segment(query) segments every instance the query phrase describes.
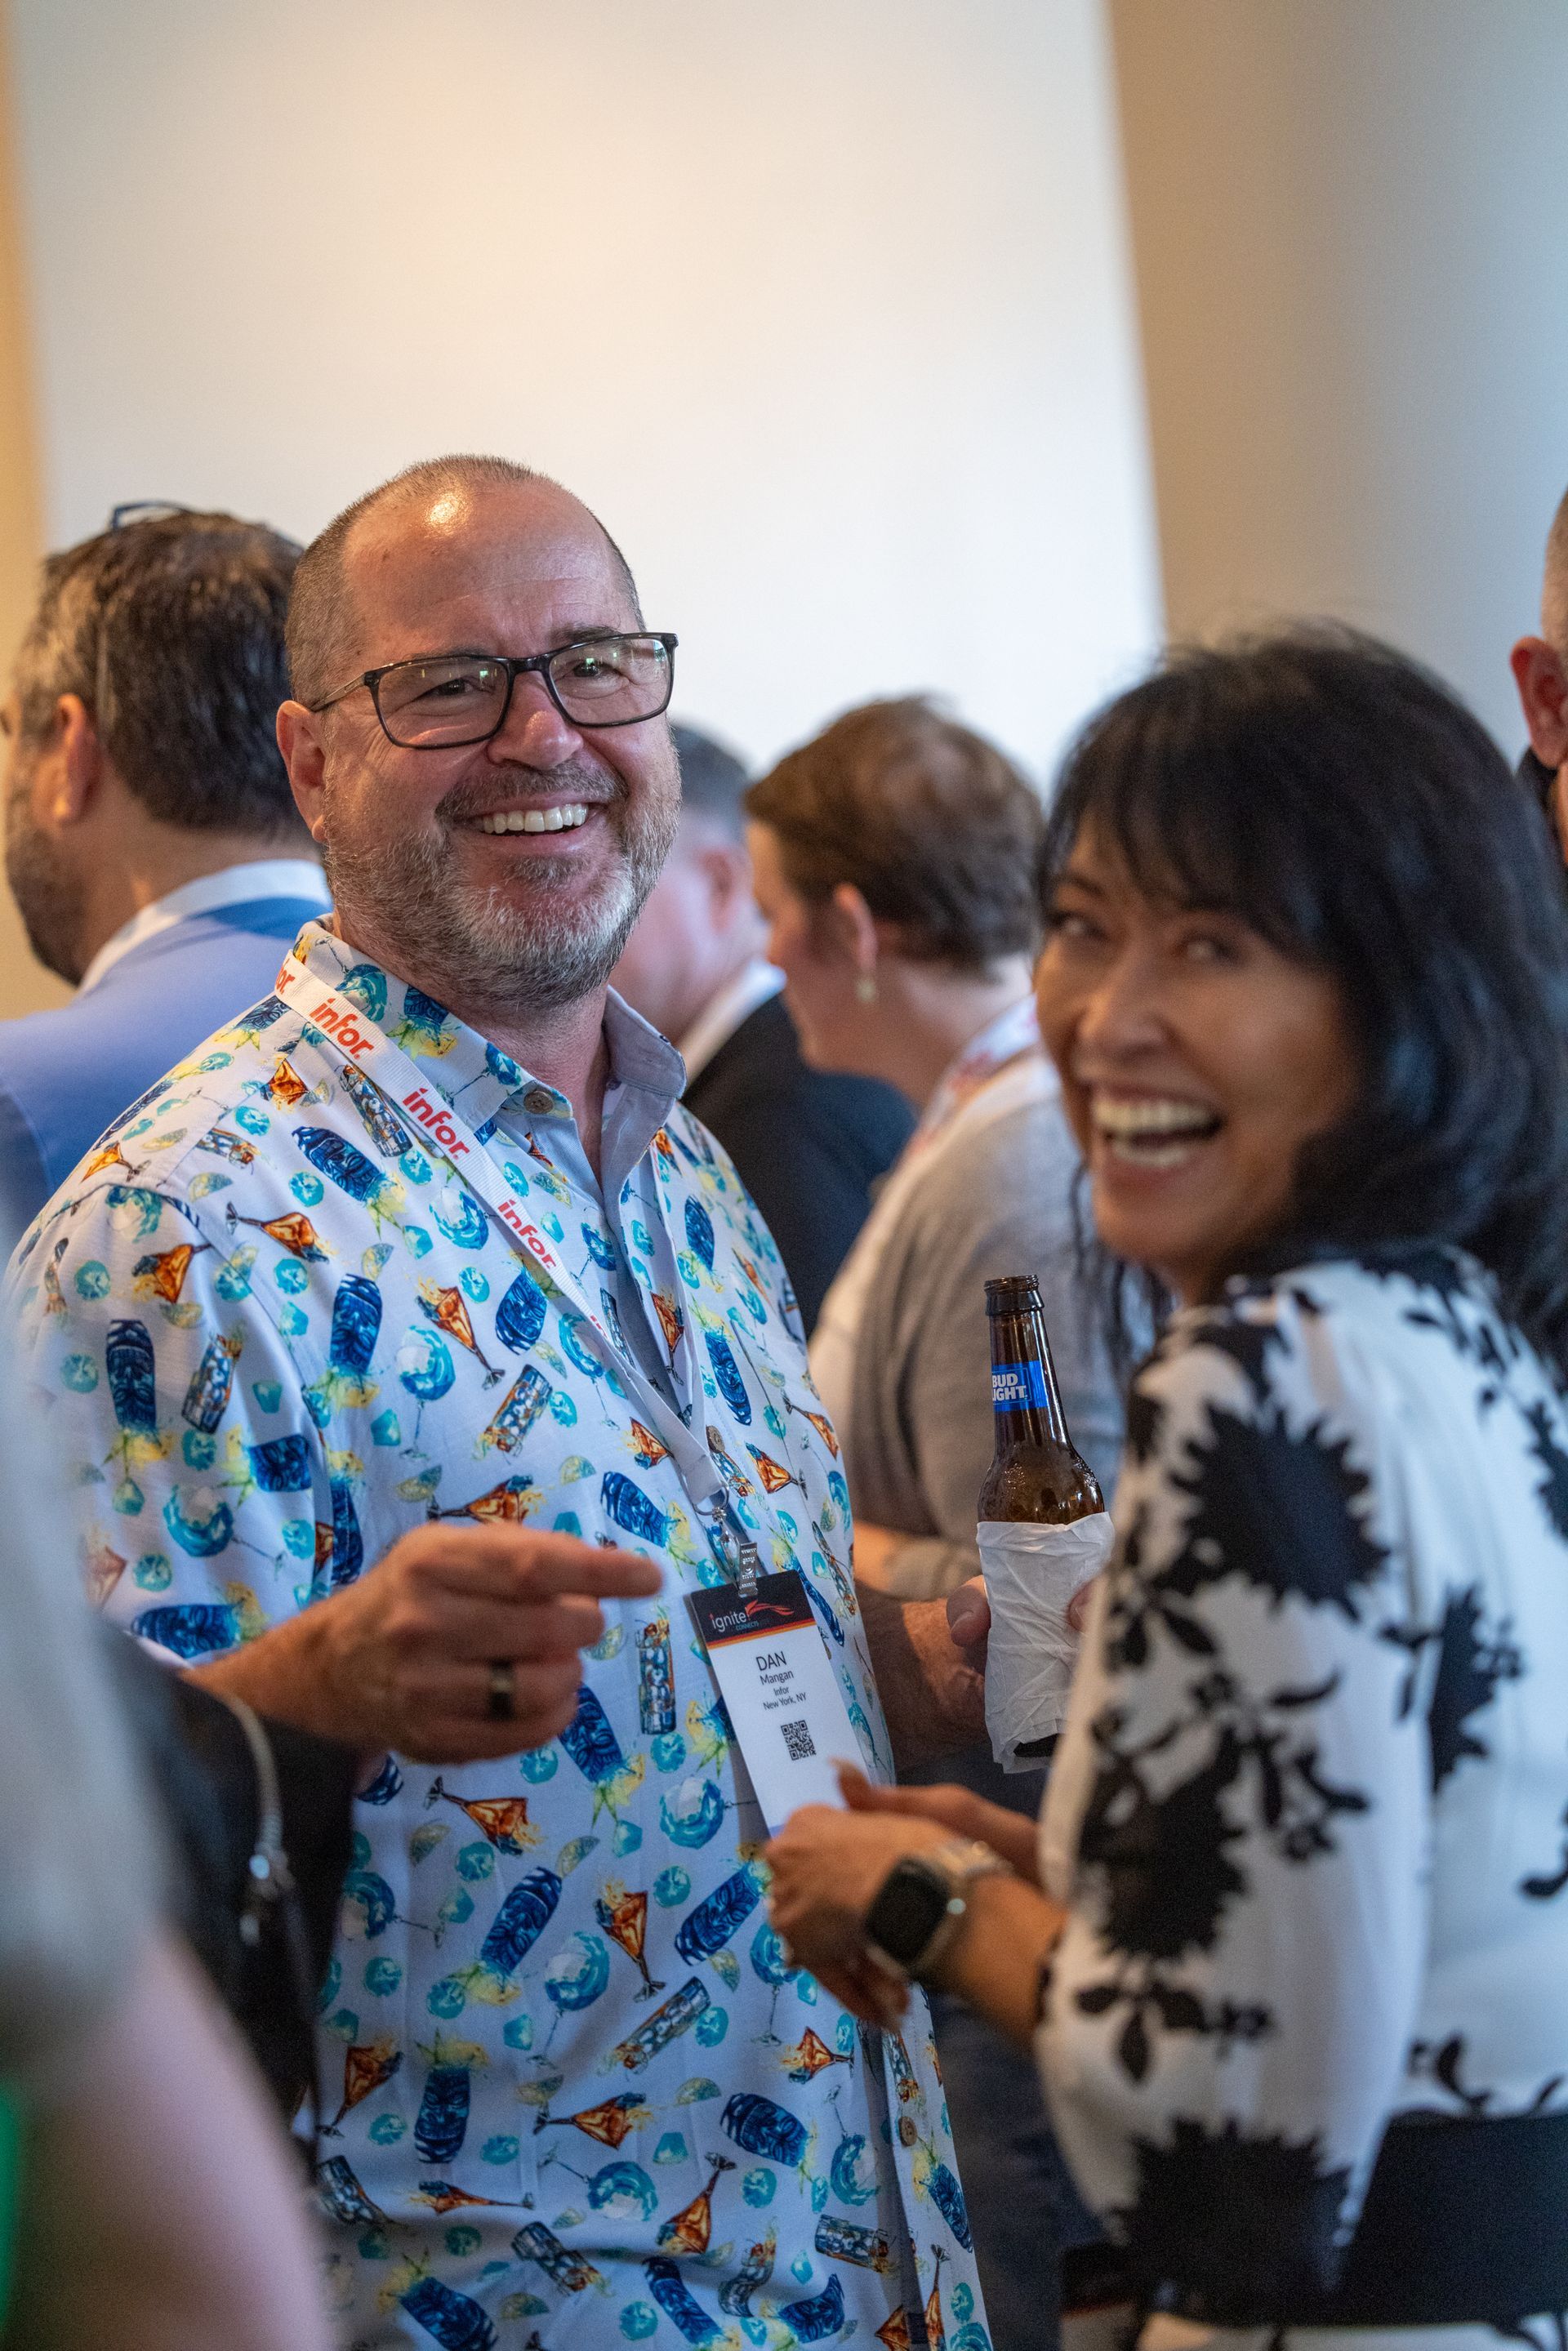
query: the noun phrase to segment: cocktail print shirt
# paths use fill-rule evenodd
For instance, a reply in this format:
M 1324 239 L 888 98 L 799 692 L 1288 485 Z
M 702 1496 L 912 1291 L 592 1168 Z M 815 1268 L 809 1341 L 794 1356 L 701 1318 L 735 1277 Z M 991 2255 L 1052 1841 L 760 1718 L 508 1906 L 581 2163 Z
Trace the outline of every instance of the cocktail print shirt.
M 643 1550 L 665 1571 L 657 1600 L 612 1604 L 570 1728 L 546 1748 L 497 1763 L 437 1771 L 392 1757 L 361 1798 L 340 1938 L 321 2010 L 321 2198 L 331 2220 L 330 2285 L 345 2344 L 437 2343 L 453 2351 L 637 2343 L 784 2346 L 847 2338 L 989 2351 L 929 2025 L 917 2000 L 902 2035 L 866 2032 L 788 1963 L 766 1917 L 763 1823 L 682 1595 L 727 1568 L 639 1395 L 660 1394 L 704 1446 L 768 1569 L 795 1566 L 805 1578 L 869 1773 L 887 1780 L 893 1764 L 851 1582 L 849 1499 L 777 1253 L 727 1158 L 677 1102 L 683 1069 L 672 1048 L 612 998 L 601 1184 L 594 1183 L 567 1102 L 423 995 L 311 924 L 296 952 L 414 1060 L 433 1098 L 457 1107 L 623 1352 L 608 1364 L 564 1295 L 540 1281 L 439 1144 L 275 995 L 219 1035 L 127 1113 L 42 1214 L 14 1266 L 26 1359 L 72 1472 L 89 1574 L 112 1616 L 185 1660 L 242 1644 L 364 1573 L 399 1536 L 431 1521 L 519 1523 Z

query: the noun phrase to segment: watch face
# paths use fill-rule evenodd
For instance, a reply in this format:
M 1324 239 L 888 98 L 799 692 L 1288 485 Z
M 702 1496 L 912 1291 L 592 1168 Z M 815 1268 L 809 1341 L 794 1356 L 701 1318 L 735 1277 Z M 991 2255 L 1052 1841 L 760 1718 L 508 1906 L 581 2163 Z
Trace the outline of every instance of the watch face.
M 946 1912 L 950 1896 L 947 1888 L 915 1862 L 898 1863 L 880 1891 L 866 1920 L 866 1934 L 898 1965 L 907 1970 L 920 1958 Z

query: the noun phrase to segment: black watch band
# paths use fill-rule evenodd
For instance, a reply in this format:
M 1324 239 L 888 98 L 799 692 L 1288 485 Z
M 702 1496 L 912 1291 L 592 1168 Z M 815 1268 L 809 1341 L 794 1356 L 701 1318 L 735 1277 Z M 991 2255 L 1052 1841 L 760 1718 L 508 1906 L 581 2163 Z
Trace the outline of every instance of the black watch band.
M 955 1839 L 928 1852 L 903 1858 L 889 1871 L 866 1917 L 864 1932 L 878 1955 L 901 1974 L 917 1980 L 935 1964 L 956 1934 L 967 1907 L 967 1888 L 977 1876 L 1008 1873 L 1008 1865 L 988 1846 L 975 1840 Z

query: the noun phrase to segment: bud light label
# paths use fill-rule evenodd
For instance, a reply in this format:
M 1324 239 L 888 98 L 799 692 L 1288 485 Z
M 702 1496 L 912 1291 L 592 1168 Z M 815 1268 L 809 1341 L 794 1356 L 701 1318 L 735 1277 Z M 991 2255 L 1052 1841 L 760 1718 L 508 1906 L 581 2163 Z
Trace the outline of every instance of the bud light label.
M 1037 1360 L 994 1365 L 991 1373 L 993 1406 L 998 1411 L 1031 1405 L 1044 1408 L 1048 1403 L 1043 1367 Z

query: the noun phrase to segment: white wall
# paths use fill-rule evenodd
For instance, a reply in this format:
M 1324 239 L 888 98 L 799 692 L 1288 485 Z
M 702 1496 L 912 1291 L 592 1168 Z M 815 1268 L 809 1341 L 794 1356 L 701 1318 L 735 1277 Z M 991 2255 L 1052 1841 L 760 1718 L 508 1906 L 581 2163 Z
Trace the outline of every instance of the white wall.
M 121 497 L 227 504 L 308 536 L 349 498 L 410 459 L 455 447 L 495 448 L 551 470 L 596 506 L 638 569 L 649 622 L 681 632 L 676 708 L 765 758 L 868 692 L 935 687 L 1040 769 L 1083 711 L 1149 649 L 1159 605 L 1108 56 L 1097 0 L 611 0 L 562 8 L 557 0 L 11 0 L 50 539 L 83 535 Z

